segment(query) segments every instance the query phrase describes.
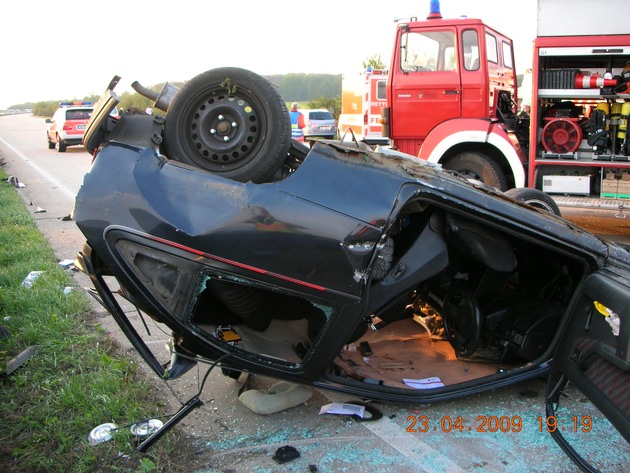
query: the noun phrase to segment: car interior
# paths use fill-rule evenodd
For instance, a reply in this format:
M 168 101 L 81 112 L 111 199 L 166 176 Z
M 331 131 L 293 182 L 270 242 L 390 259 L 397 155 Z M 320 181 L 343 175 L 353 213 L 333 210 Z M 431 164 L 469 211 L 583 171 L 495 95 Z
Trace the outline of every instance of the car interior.
M 393 250 L 393 256 L 385 268 L 373 273 L 368 286 L 370 311 L 344 343 L 330 369 L 330 374 L 340 382 L 367 382 L 393 388 L 418 389 L 419 380 L 438 378 L 438 385 L 453 385 L 516 369 L 545 357 L 558 330 L 566 306 L 586 272 L 585 261 L 560 247 L 526 237 L 492 223 L 478 221 L 427 201 L 412 201 L 407 204 L 389 230 L 387 251 Z M 308 300 L 217 274 L 208 274 L 189 321 L 206 334 L 232 347 L 298 369 L 339 314 L 338 309 L 321 301 Z M 390 301 L 393 286 L 398 297 Z

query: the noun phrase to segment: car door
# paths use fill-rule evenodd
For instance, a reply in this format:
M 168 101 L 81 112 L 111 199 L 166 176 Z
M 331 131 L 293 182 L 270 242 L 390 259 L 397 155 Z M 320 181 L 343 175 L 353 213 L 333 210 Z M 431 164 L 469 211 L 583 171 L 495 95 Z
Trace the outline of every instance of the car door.
M 600 461 L 604 456 L 611 460 L 620 456 L 619 450 L 609 445 L 597 445 L 598 452 L 587 457 L 580 451 L 578 437 L 569 440 L 572 433 L 581 430 L 587 441 L 596 439 L 593 433 L 588 439 L 594 421 L 587 413 L 587 404 L 583 402 L 585 397 L 591 401 L 593 410 L 596 414 L 601 413 L 618 431 L 619 436 L 610 428 L 608 438 L 618 437 L 624 451 L 622 457 L 630 455 L 624 441 L 630 443 L 630 272 L 612 267 L 592 274 L 584 281 L 576 298 L 556 351 L 548 381 L 546 407 L 546 429 L 569 457 L 584 471 L 596 471 L 592 460 Z M 567 385 L 579 391 L 582 403 L 575 415 L 568 414 L 563 405 L 568 399 L 564 392 Z
M 443 121 L 461 116 L 461 78 L 457 63 L 456 39 L 457 31 L 455 27 L 442 27 L 430 28 L 424 27 L 420 29 L 402 30 L 399 42 L 399 53 L 395 67 L 396 80 L 392 82 L 392 100 L 396 118 L 392 123 L 392 136 L 398 136 L 402 138 L 417 138 L 424 139 L 435 126 Z

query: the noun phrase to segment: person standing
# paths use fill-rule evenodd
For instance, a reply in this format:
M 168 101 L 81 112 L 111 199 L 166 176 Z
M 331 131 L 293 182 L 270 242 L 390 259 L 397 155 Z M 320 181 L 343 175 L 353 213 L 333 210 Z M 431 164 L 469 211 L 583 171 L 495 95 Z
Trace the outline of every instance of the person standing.
M 299 142 L 304 142 L 304 134 L 303 129 L 305 126 L 304 116 L 298 109 L 298 103 L 294 102 L 290 111 L 291 129 L 291 137 Z
M 520 118 L 525 118 L 525 119 L 530 117 L 531 108 L 530 105 L 523 105 L 521 109 L 518 113 L 517 116 Z

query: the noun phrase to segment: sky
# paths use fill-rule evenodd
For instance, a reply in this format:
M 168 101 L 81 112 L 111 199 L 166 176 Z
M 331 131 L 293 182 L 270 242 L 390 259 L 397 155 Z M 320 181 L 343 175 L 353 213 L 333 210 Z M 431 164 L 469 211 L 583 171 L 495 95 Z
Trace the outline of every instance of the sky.
M 110 0 L 103 2 L 80 0 L 24 0 L 0 3 L 0 110 L 20 103 L 79 98 L 103 92 L 115 74 L 122 78 L 115 90 L 119 94 L 132 90 L 130 84 L 135 81 L 147 86 L 163 82 L 185 81 L 207 70 L 219 67 L 241 67 L 263 75 L 294 73 L 316 73 L 341 74 L 360 72 L 365 59 L 378 55 L 388 64 L 391 53 L 396 20 L 415 16 L 423 20 L 429 13 L 429 0 L 312 0 L 308 2 L 281 0 L 235 0 L 220 2 L 209 0 Z M 517 74 L 531 67 L 532 45 L 536 31 L 536 1 L 509 2 L 497 0 L 440 0 L 442 16 L 448 18 L 463 16 L 480 19 L 514 40 Z

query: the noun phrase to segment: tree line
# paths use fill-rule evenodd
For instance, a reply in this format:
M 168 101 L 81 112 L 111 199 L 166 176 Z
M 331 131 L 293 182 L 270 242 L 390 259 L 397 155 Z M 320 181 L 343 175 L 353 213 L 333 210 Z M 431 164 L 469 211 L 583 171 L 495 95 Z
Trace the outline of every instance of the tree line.
M 292 102 L 299 102 L 302 108 L 327 108 L 337 120 L 341 110 L 342 74 L 320 74 L 290 73 L 288 74 L 263 76 L 277 87 L 280 96 L 284 98 L 289 108 Z M 58 107 L 60 101 L 70 101 L 81 100 L 96 103 L 100 96 L 93 95 L 80 98 L 64 99 L 14 105 L 9 109 L 32 109 L 34 115 L 46 117 L 51 117 Z M 124 92 L 119 97 L 120 101 L 119 108 L 126 110 L 132 108 L 144 110 L 154 103 L 150 100 L 135 92 Z M 386 65 L 379 55 L 375 55 L 364 60 L 363 64 L 364 70 L 368 67 L 375 69 L 387 69 Z M 161 91 L 164 86 L 164 82 L 148 87 L 157 92 Z M 184 86 L 185 82 L 172 82 L 171 84 L 180 88 Z M 524 76 L 521 74 L 516 77 L 520 88 Z
M 287 103 L 289 107 L 292 102 L 299 102 L 301 108 L 324 108 L 330 110 L 337 119 L 341 108 L 341 90 L 342 78 L 341 74 L 319 74 L 291 73 L 287 74 L 263 76 L 277 88 L 279 94 Z M 59 102 L 70 101 L 86 101 L 95 104 L 101 96 L 95 95 L 67 98 L 32 103 L 28 102 L 11 106 L 10 109 L 32 109 L 34 116 L 51 117 L 59 106 Z M 119 95 L 119 108 L 126 110 L 133 108 L 143 110 L 153 105 L 153 101 L 141 95 L 135 92 L 124 92 Z M 157 92 L 162 90 L 164 82 L 148 87 Z M 185 82 L 170 82 L 175 86 L 180 88 L 184 86 Z

